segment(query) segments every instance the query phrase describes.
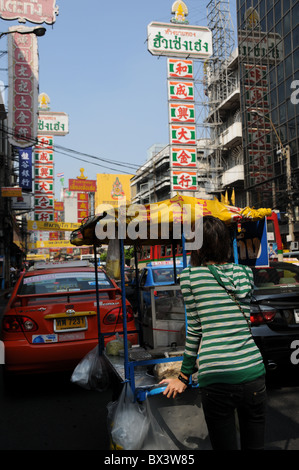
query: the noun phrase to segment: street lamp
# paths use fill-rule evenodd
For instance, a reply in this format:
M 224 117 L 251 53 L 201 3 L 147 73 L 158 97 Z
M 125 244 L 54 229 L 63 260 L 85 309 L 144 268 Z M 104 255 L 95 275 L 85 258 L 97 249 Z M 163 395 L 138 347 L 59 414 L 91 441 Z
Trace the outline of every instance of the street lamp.
M 293 209 L 291 200 L 292 190 L 291 168 L 290 157 L 290 149 L 288 144 L 284 146 L 274 125 L 270 117 L 266 116 L 261 112 L 257 110 L 251 110 L 251 113 L 259 116 L 268 120 L 276 136 L 280 146 L 280 152 L 282 156 L 286 158 L 286 174 L 287 186 L 288 202 L 287 209 L 288 217 L 289 233 L 291 242 L 295 241 L 294 230 L 294 224 Z
M 38 37 L 44 36 L 46 32 L 46 29 L 43 27 L 31 27 L 17 26 L 15 27 L 10 29 L 9 31 L 0 33 L 0 40 L 3 36 L 14 33 L 25 34 L 34 34 Z

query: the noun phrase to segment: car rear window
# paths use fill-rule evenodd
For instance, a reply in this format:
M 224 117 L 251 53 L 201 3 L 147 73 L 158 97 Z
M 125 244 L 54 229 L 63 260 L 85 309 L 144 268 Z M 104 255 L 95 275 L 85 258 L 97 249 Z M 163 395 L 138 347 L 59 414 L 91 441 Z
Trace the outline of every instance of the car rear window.
M 68 272 L 58 272 L 56 273 L 41 274 L 24 277 L 23 281 L 18 292 L 19 295 L 50 293 L 89 290 L 94 290 L 96 285 L 95 274 L 94 272 L 76 272 L 72 273 Z M 98 285 L 99 289 L 105 289 L 114 287 L 111 281 L 104 272 L 98 272 Z
M 290 267 L 280 267 L 258 268 L 260 269 L 254 268 L 253 270 L 255 287 L 259 288 L 274 288 L 278 286 L 283 287 L 292 287 L 299 288 L 299 269 L 295 266 L 290 265 Z

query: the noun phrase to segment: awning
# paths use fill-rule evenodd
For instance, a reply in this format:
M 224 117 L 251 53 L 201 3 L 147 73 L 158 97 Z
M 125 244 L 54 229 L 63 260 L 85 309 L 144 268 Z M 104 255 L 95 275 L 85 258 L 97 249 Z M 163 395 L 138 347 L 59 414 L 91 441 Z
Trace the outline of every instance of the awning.
M 143 205 L 139 204 L 129 204 L 115 208 L 111 206 L 106 206 L 104 211 L 98 215 L 90 217 L 76 230 L 71 233 L 70 238 L 71 245 L 79 246 L 90 245 L 99 246 L 103 244 L 108 244 L 111 239 L 123 238 L 125 245 L 140 245 L 169 244 L 175 240 L 179 243 L 186 226 L 190 225 L 203 216 L 210 215 L 217 217 L 229 225 L 241 222 L 261 220 L 272 213 L 271 209 L 240 208 L 224 204 L 216 198 L 212 200 L 176 195 L 175 197 L 156 203 Z

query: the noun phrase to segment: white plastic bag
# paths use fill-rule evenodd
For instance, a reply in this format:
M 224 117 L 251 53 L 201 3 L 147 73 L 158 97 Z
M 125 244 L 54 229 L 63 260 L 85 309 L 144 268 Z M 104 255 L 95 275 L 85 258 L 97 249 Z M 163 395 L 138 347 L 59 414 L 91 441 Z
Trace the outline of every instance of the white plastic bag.
M 70 380 L 85 389 L 90 390 L 104 391 L 108 388 L 110 383 L 108 370 L 104 357 L 99 355 L 98 345 L 89 352 L 78 364 L 74 370 Z
M 141 449 L 149 428 L 149 417 L 147 416 L 146 407 L 136 401 L 134 403 L 134 396 L 128 381 L 124 385 L 118 401 L 109 403 L 107 407 L 108 409 L 108 427 L 111 439 L 111 448 L 114 450 L 137 450 Z

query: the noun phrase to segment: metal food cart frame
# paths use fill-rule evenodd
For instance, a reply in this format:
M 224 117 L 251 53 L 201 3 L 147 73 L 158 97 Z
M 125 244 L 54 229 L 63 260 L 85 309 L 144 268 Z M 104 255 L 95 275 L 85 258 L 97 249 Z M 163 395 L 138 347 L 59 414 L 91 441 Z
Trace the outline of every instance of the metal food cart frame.
M 118 379 L 122 382 L 129 382 L 133 393 L 136 399 L 143 402 L 147 396 L 154 395 L 161 393 L 166 387 L 162 387 L 153 380 L 148 377 L 140 383 L 136 379 L 136 373 L 135 371 L 137 367 L 146 367 L 162 363 L 182 361 L 184 356 L 167 357 L 154 359 L 142 358 L 135 360 L 129 357 L 127 333 L 126 300 L 125 281 L 125 264 L 124 249 L 125 245 L 134 245 L 136 281 L 138 287 L 138 266 L 136 250 L 136 245 L 143 245 L 142 241 L 134 241 L 119 237 L 121 293 L 123 316 L 123 328 L 124 358 L 117 358 L 108 356 L 105 352 L 104 343 L 104 336 L 101 332 L 100 321 L 100 307 L 98 287 L 98 276 L 97 255 L 96 250 L 98 245 L 106 244 L 103 240 L 100 244 L 95 241 L 95 228 L 97 223 L 103 218 L 103 214 L 100 216 L 93 216 L 78 229 L 71 234 L 71 242 L 77 246 L 88 245 L 93 245 L 96 283 L 96 298 L 98 325 L 99 355 L 104 357 Z M 221 204 L 230 214 L 236 214 L 238 216 L 229 221 L 229 225 L 234 225 L 232 240 L 233 256 L 234 262 L 238 264 L 237 233 L 237 223 L 240 222 L 265 219 L 267 215 L 271 214 L 271 209 L 264 209 L 256 210 L 248 208 L 240 209 Z M 156 244 L 171 244 L 182 242 L 183 267 L 187 266 L 186 242 L 183 230 L 180 240 L 170 240 L 158 239 Z M 176 279 L 175 256 L 173 255 L 174 278 Z M 199 386 L 190 379 L 190 386 L 194 387 Z M 185 325 L 187 330 L 187 317 L 185 308 Z M 85 237 L 85 228 L 88 234 L 87 240 Z M 217 205 L 221 203 L 217 199 Z M 139 298 L 139 292 L 137 294 Z

